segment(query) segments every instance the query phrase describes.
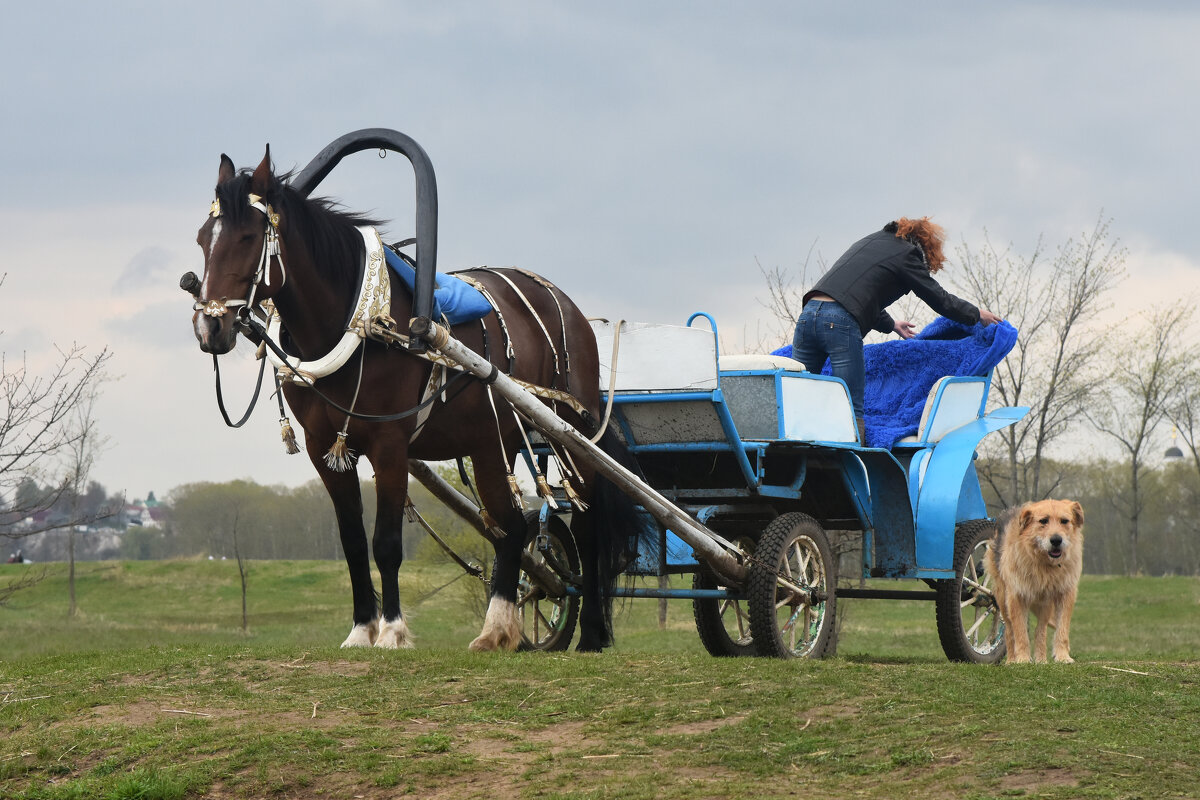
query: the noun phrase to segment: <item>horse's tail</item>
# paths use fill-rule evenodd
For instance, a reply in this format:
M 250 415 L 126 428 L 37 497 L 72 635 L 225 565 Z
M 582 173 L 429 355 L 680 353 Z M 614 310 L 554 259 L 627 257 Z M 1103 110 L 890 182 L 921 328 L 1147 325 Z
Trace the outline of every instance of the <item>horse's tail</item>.
M 657 547 L 658 538 L 652 521 L 627 494 L 621 491 L 612 481 L 597 472 L 594 478 L 592 505 L 587 514 L 591 521 L 590 536 L 585 535 L 579 543 L 584 562 L 584 605 L 581 621 L 580 650 L 598 650 L 612 643 L 612 598 L 618 577 L 640 552 L 645 555 L 649 549 Z M 628 470 L 640 476 L 641 471 L 633 455 L 610 426 L 598 442 L 600 449 Z

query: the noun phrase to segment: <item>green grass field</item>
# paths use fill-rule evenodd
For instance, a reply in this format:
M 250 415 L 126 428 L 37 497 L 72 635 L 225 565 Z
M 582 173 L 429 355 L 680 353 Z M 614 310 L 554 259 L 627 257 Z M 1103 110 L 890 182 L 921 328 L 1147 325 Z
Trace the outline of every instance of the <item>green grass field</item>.
M 479 591 L 448 568 L 406 564 L 402 593 L 419 646 L 405 652 L 343 651 L 336 646 L 349 630 L 348 582 L 343 564 L 330 562 L 254 562 L 249 573 L 249 630 L 243 633 L 237 568 L 233 562 L 83 563 L 78 580 L 79 617 L 68 619 L 65 567 L 47 564 L 48 577 L 0 609 L 0 798 L 365 797 L 605 798 L 838 797 L 1196 797 L 1200 742 L 1200 579 L 1085 577 L 1071 633 L 1076 665 L 973 666 L 947 663 L 939 648 L 931 602 L 845 601 L 837 658 L 802 662 L 711 658 L 700 648 L 687 602 L 671 603 L 666 630 L 658 630 L 654 601 L 632 601 L 617 612 L 617 646 L 603 654 L 465 653 L 478 628 Z M 42 565 L 0 567 L 0 587 Z

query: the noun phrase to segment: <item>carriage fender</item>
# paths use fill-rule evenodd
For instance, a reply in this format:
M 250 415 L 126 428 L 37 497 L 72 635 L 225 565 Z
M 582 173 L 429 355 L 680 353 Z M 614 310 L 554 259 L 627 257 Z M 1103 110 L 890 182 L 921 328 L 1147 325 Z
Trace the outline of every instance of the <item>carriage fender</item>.
M 922 451 L 923 457 L 914 458 L 909 479 L 915 514 L 916 561 L 921 570 L 946 570 L 953 574 L 954 535 L 956 523 L 968 519 L 987 517 L 986 508 L 974 466 L 975 452 L 980 441 L 989 434 L 1015 424 L 1029 412 L 1029 407 L 1003 407 L 946 434 L 933 448 Z

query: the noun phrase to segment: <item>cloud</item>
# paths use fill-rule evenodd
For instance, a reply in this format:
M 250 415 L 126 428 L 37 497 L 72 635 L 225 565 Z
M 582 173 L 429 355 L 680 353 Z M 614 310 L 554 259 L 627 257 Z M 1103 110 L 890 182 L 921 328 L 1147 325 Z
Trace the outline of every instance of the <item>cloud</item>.
M 172 253 L 165 248 L 158 246 L 151 246 L 140 251 L 132 257 L 125 268 L 114 282 L 112 288 L 113 293 L 143 288 L 161 283 L 168 273 L 172 259 Z

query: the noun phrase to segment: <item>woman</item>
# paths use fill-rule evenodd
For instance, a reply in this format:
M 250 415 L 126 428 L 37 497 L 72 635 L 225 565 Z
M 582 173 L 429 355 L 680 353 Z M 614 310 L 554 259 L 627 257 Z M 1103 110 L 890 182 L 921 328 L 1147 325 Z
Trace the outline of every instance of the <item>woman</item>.
M 938 314 L 967 325 L 999 323 L 1001 318 L 945 291 L 932 276 L 944 266 L 944 229 L 927 218 L 913 219 L 903 217 L 853 244 L 804 297 L 804 306 L 796 327 L 792 355 L 811 371 L 820 371 L 828 357 L 833 375 L 845 381 L 850 392 L 861 441 L 865 442 L 863 417 L 865 377 L 862 340 L 868 331 L 895 332 L 906 340 L 915 336 L 914 324 L 890 317 L 885 308 L 911 291 Z

